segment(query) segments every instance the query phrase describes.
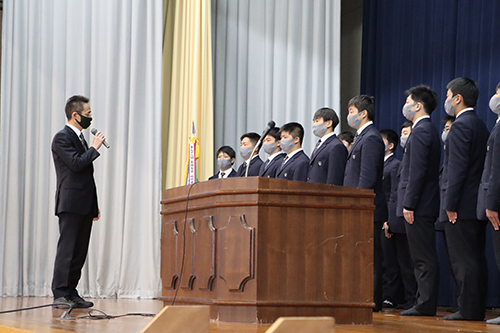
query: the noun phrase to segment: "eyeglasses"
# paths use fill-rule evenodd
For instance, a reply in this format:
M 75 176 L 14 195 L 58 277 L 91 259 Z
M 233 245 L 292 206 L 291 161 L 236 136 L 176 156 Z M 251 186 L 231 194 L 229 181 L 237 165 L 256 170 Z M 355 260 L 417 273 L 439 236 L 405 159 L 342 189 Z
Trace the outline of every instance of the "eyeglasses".
M 77 113 L 86 117 L 91 117 L 92 115 L 92 111 L 90 111 L 83 113 L 84 112 L 79 112 Z

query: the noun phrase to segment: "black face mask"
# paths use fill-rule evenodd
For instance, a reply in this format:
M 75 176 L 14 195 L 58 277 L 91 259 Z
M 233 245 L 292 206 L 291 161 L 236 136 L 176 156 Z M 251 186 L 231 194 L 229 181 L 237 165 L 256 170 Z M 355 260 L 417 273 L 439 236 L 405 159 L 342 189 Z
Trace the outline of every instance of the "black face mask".
M 90 126 L 92 119 L 91 117 L 87 117 L 80 114 L 81 119 L 79 122 L 77 119 L 77 123 L 84 129 L 86 129 Z

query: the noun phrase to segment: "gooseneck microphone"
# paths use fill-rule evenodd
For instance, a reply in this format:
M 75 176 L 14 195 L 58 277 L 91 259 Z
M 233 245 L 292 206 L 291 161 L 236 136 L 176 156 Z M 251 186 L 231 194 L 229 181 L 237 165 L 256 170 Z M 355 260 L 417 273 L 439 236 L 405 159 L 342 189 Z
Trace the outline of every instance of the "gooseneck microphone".
M 110 147 L 110 146 L 106 141 L 105 139 L 103 142 L 103 144 L 108 150 Z M 99 131 L 95 128 L 92 128 L 91 131 L 92 134 L 95 135 L 97 135 L 95 134 Z
M 248 176 L 248 172 L 251 160 L 253 156 L 256 149 L 260 149 L 262 145 L 264 139 L 275 126 L 276 125 L 274 121 L 272 121 L 272 120 L 268 122 L 267 126 L 263 132 L 259 140 L 252 151 L 251 158 L 250 156 L 250 161 L 247 165 L 245 175 L 246 178 Z

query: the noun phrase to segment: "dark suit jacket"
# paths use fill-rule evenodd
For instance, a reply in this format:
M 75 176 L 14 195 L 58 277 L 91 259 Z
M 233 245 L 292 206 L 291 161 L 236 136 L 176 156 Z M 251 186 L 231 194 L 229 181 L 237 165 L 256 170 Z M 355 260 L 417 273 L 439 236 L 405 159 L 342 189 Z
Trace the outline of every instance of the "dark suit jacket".
M 450 211 L 457 212 L 458 219 L 477 219 L 477 211 L 478 191 L 485 160 L 487 143 L 489 132 L 484 123 L 477 115 L 475 111 L 467 111 L 459 116 L 453 124 L 444 145 L 444 156 L 441 195 L 441 202 L 440 221 L 449 220 L 445 211 Z
M 358 188 L 373 189 L 375 193 L 375 204 L 374 221 L 381 222 L 387 221 L 388 216 L 386 200 L 383 191 L 382 179 L 385 150 L 385 146 L 378 130 L 371 124 L 365 128 L 361 134 L 357 136 L 349 153 L 344 176 L 344 186 Z
M 491 133 L 487 142 L 487 151 L 481 181 L 479 188 L 477 210 L 477 218 L 480 220 L 487 220 L 485 210 L 487 209 L 498 212 L 500 209 L 500 123 L 496 123 Z
M 400 161 L 392 156 L 384 162 L 384 191 L 388 204 L 388 217 L 389 231 L 392 233 L 402 234 L 406 234 L 405 220 L 401 217 L 398 217 L 396 213 L 397 210 L 398 188 L 402 165 Z M 387 196 L 386 187 L 390 181 L 389 195 Z
M 260 169 L 263 163 L 263 162 L 259 156 L 256 157 L 251 159 L 249 168 L 248 173 L 248 177 L 254 176 L 258 176 L 259 174 Z M 236 177 L 245 177 L 246 169 L 246 162 L 243 162 L 238 169 Z
M 276 175 L 276 178 L 283 179 L 293 180 L 298 181 L 307 181 L 307 175 L 308 171 L 309 159 L 303 150 L 294 155 L 286 162 L 282 168 L 280 167 Z
M 267 166 L 266 166 L 265 162 L 263 163 L 259 172 L 259 177 L 275 178 L 278 171 L 280 169 L 283 162 L 283 158 L 287 155 L 283 152 L 281 152 L 271 160 Z
M 335 185 L 343 185 L 345 167 L 347 159 L 348 152 L 345 146 L 338 137 L 334 134 L 324 141 L 313 156 L 311 156 L 307 180 L 308 182 Z
M 414 126 L 406 144 L 402 161 L 401 173 L 398 192 L 397 216 L 403 217 L 403 208 L 414 211 L 414 215 L 437 218 L 439 214 L 439 168 L 441 148 L 440 138 L 436 129 L 429 117 L 421 120 Z
M 231 169 L 231 173 L 227 176 L 227 178 L 236 177 L 237 177 L 237 172 L 233 169 Z M 219 179 L 220 170 L 219 172 L 218 170 L 218 172 L 209 178 L 208 180 Z
M 84 215 L 91 214 L 96 218 L 98 215 L 98 208 L 96 187 L 93 175 L 93 166 L 92 162 L 100 155 L 97 150 L 92 147 L 86 151 L 76 133 L 70 127 L 66 126 L 54 136 L 51 147 L 56 173 L 57 180 L 55 202 L 55 214 L 58 215 L 63 212 Z

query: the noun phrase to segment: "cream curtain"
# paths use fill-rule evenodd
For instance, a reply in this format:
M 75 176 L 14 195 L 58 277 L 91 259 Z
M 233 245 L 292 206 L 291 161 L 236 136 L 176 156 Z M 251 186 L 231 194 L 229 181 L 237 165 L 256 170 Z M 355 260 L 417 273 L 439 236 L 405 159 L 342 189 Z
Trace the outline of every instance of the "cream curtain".
M 213 173 L 213 113 L 212 80 L 211 25 L 211 4 L 209 0 L 189 0 L 183 1 L 165 0 L 164 4 L 166 9 L 164 13 L 166 20 L 164 27 L 163 82 L 163 119 L 162 123 L 163 129 L 164 161 L 163 165 L 165 189 L 183 185 L 186 161 L 188 156 L 188 141 L 191 131 L 191 125 L 194 120 L 200 147 L 200 157 L 198 163 L 198 180 L 205 180 Z

